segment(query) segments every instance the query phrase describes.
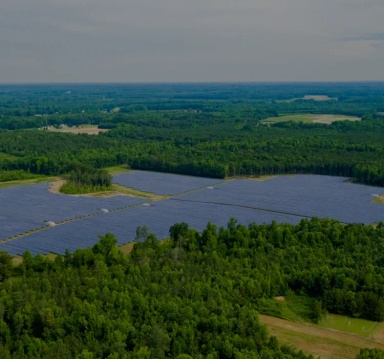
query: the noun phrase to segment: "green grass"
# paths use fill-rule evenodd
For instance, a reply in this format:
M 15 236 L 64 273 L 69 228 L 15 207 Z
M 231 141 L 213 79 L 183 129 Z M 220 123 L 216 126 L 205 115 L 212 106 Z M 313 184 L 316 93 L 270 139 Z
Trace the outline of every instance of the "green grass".
M 48 182 L 54 179 L 53 177 L 40 177 L 40 178 L 24 180 L 19 180 L 4 182 L 0 182 L 0 189 L 3 188 L 18 186 L 29 185 L 37 184 L 39 183 Z
M 272 124 L 282 122 L 288 122 L 288 121 L 308 123 L 320 123 L 329 124 L 335 121 L 349 120 L 352 121 L 358 121 L 361 119 L 353 116 L 337 115 L 326 115 L 304 114 L 300 114 L 296 115 L 289 115 L 276 117 L 272 117 L 262 121 L 262 123 Z
M 291 294 L 286 297 L 286 300 L 282 301 L 278 301 L 272 298 L 270 299 L 262 299 L 258 301 L 258 311 L 263 314 L 274 316 L 279 318 L 291 321 L 300 322 L 313 322 L 313 311 L 314 299 L 304 296 L 300 296 Z
M 116 166 L 109 167 L 103 168 L 110 174 L 115 175 L 113 174 L 118 174 L 128 172 L 130 171 L 129 167 L 126 165 L 118 165 Z
M 325 328 L 332 329 L 345 332 L 359 335 L 365 337 L 369 337 L 373 335 L 373 334 L 380 324 L 379 322 L 375 322 L 363 319 L 352 318 L 340 315 L 328 314 L 319 322 L 319 326 Z

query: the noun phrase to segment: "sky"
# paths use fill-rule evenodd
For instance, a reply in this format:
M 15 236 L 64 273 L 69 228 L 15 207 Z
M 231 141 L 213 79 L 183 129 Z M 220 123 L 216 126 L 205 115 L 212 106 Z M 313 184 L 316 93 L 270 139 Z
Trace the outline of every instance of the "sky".
M 384 81 L 384 0 L 24 0 L 0 0 L 0 83 L 105 82 L 255 82 L 278 81 Z

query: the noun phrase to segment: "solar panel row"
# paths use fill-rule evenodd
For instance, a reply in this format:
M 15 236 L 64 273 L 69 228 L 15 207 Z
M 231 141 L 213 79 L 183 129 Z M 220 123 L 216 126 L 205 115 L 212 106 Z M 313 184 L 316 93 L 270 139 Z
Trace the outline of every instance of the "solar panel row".
M 211 186 L 222 181 L 218 179 L 214 179 L 171 174 L 154 172 L 138 171 L 132 171 L 130 172 L 113 176 L 113 182 L 128 187 L 138 189 L 142 191 L 149 192 L 161 195 L 175 194 L 208 186 Z

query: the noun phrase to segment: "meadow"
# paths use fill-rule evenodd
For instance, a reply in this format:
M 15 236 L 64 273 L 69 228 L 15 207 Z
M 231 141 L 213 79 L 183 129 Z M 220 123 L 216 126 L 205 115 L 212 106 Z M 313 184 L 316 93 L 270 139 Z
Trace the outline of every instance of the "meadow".
M 294 115 L 287 115 L 276 117 L 271 117 L 267 119 L 262 121 L 262 123 L 267 124 L 272 124 L 276 123 L 292 121 L 294 122 L 313 123 L 330 124 L 337 121 L 360 121 L 361 118 L 354 116 L 339 115 L 311 114 L 298 114 Z

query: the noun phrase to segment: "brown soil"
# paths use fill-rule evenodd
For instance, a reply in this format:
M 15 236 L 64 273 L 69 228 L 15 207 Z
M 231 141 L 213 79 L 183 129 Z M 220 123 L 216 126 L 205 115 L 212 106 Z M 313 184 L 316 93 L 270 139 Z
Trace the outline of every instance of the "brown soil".
M 72 128 L 68 127 L 70 128 L 59 129 L 53 130 L 49 130 L 51 131 L 69 133 L 79 134 L 86 133 L 84 134 L 96 135 L 103 132 L 107 132 L 108 130 L 109 129 L 90 128 Z
M 64 180 L 58 180 L 51 182 L 48 190 L 52 193 L 56 193 L 56 194 L 60 193 L 60 188 L 67 182 Z
M 286 301 L 286 298 L 283 296 L 278 296 L 274 298 L 276 301 Z
M 365 338 L 355 335 L 318 327 L 307 323 L 298 323 L 260 314 L 260 321 L 268 326 L 270 334 L 276 336 L 281 343 L 292 345 L 298 349 L 315 356 L 319 356 L 323 359 L 344 359 L 355 358 L 361 348 L 378 348 L 384 350 L 384 328 L 383 323 L 374 335 L 374 340 Z

